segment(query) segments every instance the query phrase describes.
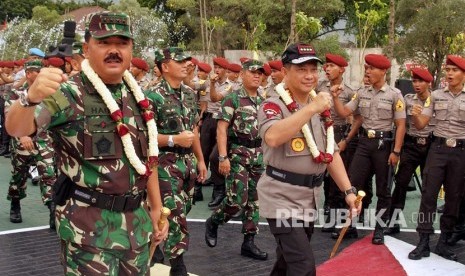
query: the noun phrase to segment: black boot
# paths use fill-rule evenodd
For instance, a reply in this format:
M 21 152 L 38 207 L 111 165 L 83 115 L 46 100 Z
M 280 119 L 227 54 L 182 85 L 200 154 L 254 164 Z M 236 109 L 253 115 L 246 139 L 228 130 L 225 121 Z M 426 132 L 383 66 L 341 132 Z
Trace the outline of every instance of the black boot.
M 49 223 L 50 229 L 55 230 L 56 230 L 56 226 L 55 217 L 56 206 L 55 202 L 51 201 L 47 203 L 47 205 L 49 209 Z
M 218 224 L 214 223 L 210 216 L 206 221 L 205 239 L 206 243 L 209 247 L 215 247 L 217 244 L 217 238 Z
M 0 156 L 4 156 L 5 155 L 10 154 L 9 146 L 7 145 L 3 145 L 0 149 Z
M 170 276 L 188 276 L 186 267 L 183 260 L 183 256 L 182 254 L 180 255 L 174 259 L 170 259 L 171 268 L 170 271 Z
M 455 230 L 447 241 L 448 245 L 455 245 L 458 241 L 463 240 L 465 240 L 465 225 L 458 227 L 457 228 L 457 225 Z
M 194 187 L 194 191 L 193 198 L 194 203 L 199 201 L 203 201 L 203 196 L 201 183 L 196 182 Z
M 447 233 L 441 233 L 437 244 L 434 253 L 435 253 L 443 257 L 443 258 L 455 261 L 457 261 L 457 255 L 452 251 L 451 251 L 450 247 L 447 243 L 448 236 Z
M 417 246 L 414 250 L 409 253 L 408 258 L 412 260 L 419 260 L 423 257 L 429 257 L 430 255 L 429 238 L 430 234 L 428 233 L 419 233 L 420 239 L 420 240 Z
M 244 256 L 259 260 L 266 260 L 268 256 L 269 255 L 265 252 L 261 251 L 254 243 L 254 234 L 245 234 L 243 243 L 241 247 L 241 255 Z
M 400 233 L 400 226 L 399 224 L 395 224 L 391 227 L 389 227 L 385 228 L 384 233 L 386 235 L 391 235 L 395 234 Z
M 10 217 L 10 221 L 13 223 L 21 223 L 22 221 L 21 211 L 20 200 L 18 199 L 12 199 L 11 202 Z
M 349 227 L 346 232 L 343 238 L 344 239 L 358 238 L 358 234 L 357 229 L 356 227 L 349 226 Z M 336 239 L 338 239 L 341 231 L 343 230 L 341 229 L 337 229 L 331 233 L 331 238 Z
M 385 244 L 384 243 L 384 233 L 383 227 L 382 227 L 379 225 L 378 224 L 375 228 L 372 240 L 372 244 L 379 245 Z
M 215 208 L 219 206 L 225 197 L 225 191 L 218 191 L 215 195 L 211 202 L 208 203 L 208 207 L 211 208 Z

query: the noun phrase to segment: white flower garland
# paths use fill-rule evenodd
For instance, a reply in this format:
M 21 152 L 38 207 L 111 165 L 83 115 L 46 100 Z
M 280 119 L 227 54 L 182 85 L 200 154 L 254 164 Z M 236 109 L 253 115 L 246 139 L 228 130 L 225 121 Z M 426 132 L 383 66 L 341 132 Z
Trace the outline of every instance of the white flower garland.
M 334 153 L 334 129 L 332 123 L 326 130 L 326 137 L 327 143 L 326 148 L 326 154 L 325 153 L 320 152 L 318 149 L 314 139 L 310 131 L 308 124 L 304 124 L 301 130 L 306 140 L 307 144 L 315 162 L 321 162 L 330 163 L 332 160 L 332 156 Z M 284 84 L 280 83 L 274 88 L 288 108 L 294 103 L 295 103 L 288 91 L 284 89 Z M 312 98 L 316 97 L 316 93 L 313 89 L 310 93 L 310 97 Z M 331 154 L 330 160 L 326 160 L 327 154 Z
M 148 130 L 149 146 L 148 153 L 149 157 L 148 164 L 144 164 L 138 157 L 131 139 L 129 131 L 126 125 L 122 122 L 122 114 L 117 103 L 112 96 L 110 91 L 91 67 L 88 60 L 86 59 L 81 63 L 82 70 L 88 78 L 102 98 L 104 102 L 109 109 L 114 120 L 117 121 L 117 130 L 120 135 L 125 153 L 130 163 L 140 175 L 149 175 L 151 171 L 151 167 L 152 163 L 156 162 L 158 154 L 157 129 L 153 116 L 153 111 L 148 110 L 149 106 L 148 101 L 145 97 L 133 76 L 126 70 L 123 76 L 135 98 L 139 105 L 149 117 L 145 118 Z M 117 115 L 121 116 L 116 118 L 112 115 Z M 143 101 L 146 105 L 142 106 Z

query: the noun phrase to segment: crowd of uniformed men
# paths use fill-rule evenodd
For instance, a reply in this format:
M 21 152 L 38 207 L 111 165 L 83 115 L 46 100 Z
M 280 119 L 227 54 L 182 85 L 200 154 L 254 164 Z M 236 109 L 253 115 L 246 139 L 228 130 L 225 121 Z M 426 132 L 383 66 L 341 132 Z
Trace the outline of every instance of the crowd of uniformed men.
M 433 76 L 421 66 L 410 70 L 415 93 L 406 94 L 386 83 L 386 74 L 391 67 L 389 59 L 380 54 L 366 54 L 364 84 L 354 89 L 343 76 L 348 63 L 345 57 L 327 52 L 323 63 L 310 45 L 298 43 L 289 46 L 280 59 L 264 62 L 248 57 L 233 62 L 221 56 L 213 58 L 212 64 L 193 58 L 180 48 L 172 47 L 156 51 L 153 68 L 143 58 L 132 58 L 128 69 L 151 102 L 159 135 L 158 181 L 163 205 L 172 210 L 169 219 L 169 232 L 162 255 L 171 261 L 172 275 L 187 275 L 182 255 L 189 247 L 189 233 L 186 217 L 193 203 L 204 200 L 202 185 L 213 185 L 213 194 L 208 206 L 214 211 L 206 221 L 205 240 L 209 247 L 216 247 L 218 226 L 235 217 L 242 219 L 244 240 L 241 249 L 241 255 L 262 260 L 267 259 L 267 253 L 260 250 L 254 242 L 260 216 L 267 218 L 278 245 L 278 257 L 272 275 L 282 275 L 286 270 L 293 275 L 312 275 L 314 271 L 313 255 L 301 240 L 310 241 L 314 218 L 279 216 L 279 210 L 316 209 L 320 197 L 319 186 L 324 185 L 326 222 L 321 229 L 336 239 L 339 235 L 335 222 L 338 208 L 354 207 L 352 197 L 356 190 L 368 190 L 369 196 L 363 200 L 363 210 L 371 203 L 372 190 L 376 191 L 376 212 L 379 216 L 372 239 L 373 244 L 384 244 L 384 234 L 394 234 L 400 231 L 400 214 L 404 207 L 409 184 L 419 166 L 422 173 L 422 194 L 417 227 L 420 238 L 418 245 L 409 255 L 410 260 L 430 256 L 429 237 L 433 232 L 438 192 L 442 185 L 445 191 L 445 205 L 440 220 L 441 235 L 434 252 L 448 259 L 457 260 L 450 246 L 465 238 L 465 202 L 464 198 L 465 148 L 465 57 L 447 55 L 444 76 L 448 86 L 432 91 Z M 10 222 L 22 223 L 20 202 L 26 195 L 26 183 L 31 166 L 37 166 L 42 199 L 50 210 L 50 227 L 55 229 L 55 204 L 52 198 L 52 187 L 59 176 L 52 137 L 48 131 L 38 131 L 37 135 L 11 138 L 5 130 L 5 111 L 17 100 L 28 106 L 27 91 L 43 67 L 59 67 L 70 79 L 81 74 L 81 63 L 86 57 L 80 44 L 76 42 L 72 55 L 64 58 L 46 56 L 40 49 L 31 48 L 26 58 L 15 61 L 0 61 L 1 121 L 1 155 L 11 158 L 12 174 L 6 197 L 11 201 Z M 319 150 L 324 153 L 327 143 L 328 124 L 324 128 L 318 114 L 329 106 L 335 142 L 334 163 L 317 161 L 311 154 L 308 138 L 299 131 L 303 125 L 309 125 Z M 89 155 L 109 156 L 122 149 L 113 147 L 115 136 L 95 137 Z M 279 219 L 306 221 L 311 223 L 302 233 L 294 233 L 292 224 L 286 228 L 276 226 Z M 275 87 L 282 84 L 297 106 L 291 107 Z M 95 120 L 90 128 L 105 132 L 107 122 Z M 358 237 L 356 228 L 351 226 L 345 237 Z M 339 172 L 344 166 L 350 180 L 351 186 Z M 93 33 L 89 25 L 90 34 L 97 40 L 108 38 Z M 313 87 L 319 95 L 313 98 L 308 94 Z M 114 23 L 125 27 L 126 21 Z M 122 34 L 132 40 L 132 34 Z M 376 187 L 372 189 L 373 175 Z M 208 168 L 211 178 L 206 179 Z M 59 107 L 61 99 L 55 98 Z

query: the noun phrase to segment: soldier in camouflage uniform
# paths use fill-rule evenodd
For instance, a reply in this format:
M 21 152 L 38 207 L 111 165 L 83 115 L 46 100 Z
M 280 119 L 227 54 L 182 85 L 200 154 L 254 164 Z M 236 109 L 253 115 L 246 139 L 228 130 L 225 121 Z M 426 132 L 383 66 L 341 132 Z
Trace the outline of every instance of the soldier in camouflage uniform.
M 248 60 L 242 64 L 241 76 L 243 81 L 243 87 L 226 96 L 222 102 L 222 108 L 218 118 L 217 135 L 219 158 L 219 172 L 226 176 L 226 196 L 220 205 L 206 222 L 205 240 L 208 246 L 212 247 L 216 246 L 218 225 L 229 221 L 233 215 L 241 214 L 243 226 L 244 241 L 241 248 L 241 255 L 261 260 L 267 260 L 267 253 L 260 250 L 254 243 L 254 237 L 258 230 L 259 211 L 256 185 L 264 169 L 261 141 L 258 131 L 257 111 L 264 98 L 257 91 L 264 72 L 262 62 L 255 60 Z
M 158 171 L 161 195 L 164 206 L 171 210 L 171 214 L 168 218 L 169 224 L 169 234 L 164 248 L 165 256 L 169 258 L 171 266 L 170 275 L 187 275 L 187 270 L 184 264 L 183 255 L 188 249 L 189 243 L 189 235 L 186 218 L 192 206 L 193 189 L 195 181 L 204 182 L 207 172 L 200 145 L 199 135 L 196 126 L 198 120 L 197 105 L 195 99 L 195 94 L 192 89 L 182 83 L 183 79 L 187 77 L 187 62 L 191 57 L 184 53 L 182 49 L 174 47 L 170 47 L 156 52 L 156 64 L 162 74 L 163 79 L 152 90 L 146 91 L 147 96 L 152 100 L 155 114 L 155 118 L 159 132 L 158 141 L 160 148 L 159 164 Z
M 10 221 L 14 223 L 21 223 L 22 219 L 20 203 L 20 200 L 26 197 L 27 180 L 30 166 L 35 163 L 35 159 L 38 154 L 37 147 L 34 141 L 28 136 L 22 136 L 24 137 L 10 139 L 10 143 L 12 151 L 12 156 L 11 160 L 12 168 L 11 172 L 12 176 L 10 180 L 9 187 L 7 195 L 7 199 L 11 201 L 10 216 Z M 26 74 L 26 82 L 21 90 L 12 89 L 9 93 L 5 94 L 5 114 L 13 102 L 17 100 L 19 95 L 23 93 L 27 93 L 26 90 L 34 81 L 42 67 L 41 60 L 37 61 L 31 61 L 25 64 Z
M 143 96 L 136 86 L 129 86 L 135 81 L 127 71 L 132 55 L 133 41 L 130 19 L 127 15 L 120 13 L 101 12 L 89 16 L 85 37 L 84 51 L 87 59 L 82 62 L 82 72 L 69 79 L 57 68 L 43 68 L 28 91 L 28 95 L 12 104 L 5 124 L 10 134 L 17 136 L 30 135 L 47 128 L 53 134 L 56 156 L 61 173 L 55 193 L 58 206 L 56 211 L 58 235 L 61 239 L 61 256 L 65 275 L 149 275 L 149 249 L 148 244 L 151 233 L 156 232 L 152 240 L 156 245 L 167 236 L 167 225 L 160 230 L 157 225 L 160 215 L 161 205 L 154 147 L 147 147 L 157 143 L 151 138 L 147 139 L 147 132 L 153 135 L 156 130 L 149 124 L 151 108 L 147 99 L 137 102 L 134 95 Z M 146 196 L 151 208 L 147 207 Z

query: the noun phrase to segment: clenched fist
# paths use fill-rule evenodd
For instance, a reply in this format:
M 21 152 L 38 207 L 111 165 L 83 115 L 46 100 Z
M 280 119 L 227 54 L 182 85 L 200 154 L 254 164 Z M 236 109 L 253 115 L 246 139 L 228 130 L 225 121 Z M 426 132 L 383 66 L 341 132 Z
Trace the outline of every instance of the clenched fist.
M 65 82 L 68 79 L 61 69 L 57 68 L 42 68 L 40 72 L 31 86 L 28 90 L 28 98 L 31 102 L 38 103 L 50 95 L 54 94 L 59 88 L 61 83 Z
M 325 92 L 322 92 L 318 93 L 316 97 L 315 97 L 310 105 L 313 106 L 314 109 L 316 113 L 320 113 L 330 108 L 331 106 L 331 97 L 329 93 Z
M 414 104 L 412 107 L 412 116 L 417 116 L 421 114 L 423 109 L 423 107 L 422 106 L 418 104 Z

